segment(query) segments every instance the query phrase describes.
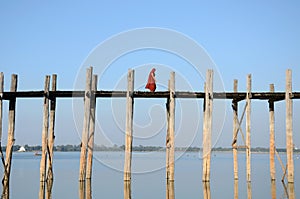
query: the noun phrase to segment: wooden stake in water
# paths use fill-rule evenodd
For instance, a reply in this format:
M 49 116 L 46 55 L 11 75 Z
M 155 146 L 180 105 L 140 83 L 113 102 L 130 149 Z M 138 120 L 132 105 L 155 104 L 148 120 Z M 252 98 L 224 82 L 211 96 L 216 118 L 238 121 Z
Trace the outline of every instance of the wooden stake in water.
M 55 136 L 55 118 L 56 102 L 56 98 L 52 96 L 52 97 L 50 100 L 50 121 L 49 126 L 48 145 L 48 162 L 47 160 L 48 166 L 48 170 L 47 179 L 48 181 L 52 181 L 53 179 L 53 151 Z M 57 76 L 58 75 L 54 74 L 52 76 L 52 89 L 51 87 L 52 92 L 54 92 L 56 91 L 57 83 Z
M 169 87 L 169 91 L 170 93 L 167 104 L 167 130 L 166 151 L 166 161 L 167 159 L 166 166 L 166 174 L 167 180 L 172 181 L 174 180 L 174 174 L 175 162 L 174 164 L 175 158 L 175 140 L 174 136 L 175 126 L 175 72 L 171 72 L 170 76 Z
M 90 123 L 89 130 L 88 149 L 87 163 L 87 167 L 86 171 L 87 171 L 86 175 L 86 179 L 91 179 L 92 173 L 93 152 L 94 144 L 95 125 L 95 119 L 96 113 L 95 115 L 96 109 L 96 100 L 95 93 L 97 90 L 97 75 L 93 75 L 92 84 L 91 104 L 91 106 Z
M 132 150 L 132 143 L 133 123 L 133 108 L 134 100 L 133 96 L 134 86 L 134 70 L 130 69 L 128 71 L 128 79 L 127 77 L 128 82 L 127 93 L 126 97 L 127 101 L 126 110 L 126 125 L 125 144 L 125 152 L 124 171 L 124 181 L 128 181 L 131 180 L 131 170 Z
M 212 124 L 212 116 L 213 96 L 213 70 L 208 70 L 206 74 L 205 98 L 204 101 L 205 105 L 204 110 L 204 114 L 203 135 L 203 172 L 202 181 L 205 182 L 209 182 L 210 180 L 210 171 L 211 151 L 211 144 Z
M 286 144 L 287 164 L 287 178 L 289 183 L 294 183 L 294 172 L 293 153 L 293 147 L 294 149 L 293 142 L 293 130 L 292 117 L 293 103 L 291 98 L 292 90 L 292 72 L 291 70 L 287 70 L 286 73 L 286 92 L 285 96 L 286 106 Z
M 3 109 L 3 105 L 2 98 L 4 90 L 4 75 L 2 71 L 0 74 L 0 148 L 2 145 L 1 146 L 2 136 L 2 125 Z
M 13 148 L 14 143 L 15 139 L 14 137 L 15 131 L 15 115 L 16 103 L 16 99 L 14 96 L 13 98 L 9 100 L 9 114 L 8 121 L 9 119 L 8 129 L 8 133 L 6 151 L 5 169 L 4 173 L 3 184 L 4 190 L 7 186 L 8 189 L 10 174 L 11 168 L 11 164 Z M 10 92 L 16 92 L 17 90 L 17 75 L 15 74 L 13 74 L 11 78 L 11 83 Z
M 86 175 L 87 149 L 88 138 L 89 132 L 90 119 L 91 103 L 91 89 L 93 68 L 91 67 L 87 69 L 86 74 L 86 83 L 84 101 L 84 114 L 83 125 L 82 136 L 81 149 L 80 160 L 80 164 L 79 181 L 85 181 Z
M 49 124 L 49 94 L 50 80 L 50 76 L 47 75 L 45 79 L 44 92 L 44 103 L 43 120 L 42 139 L 42 151 L 40 165 L 40 182 L 45 182 L 46 180 L 46 171 L 47 153 L 47 149 L 48 141 L 47 143 Z
M 250 182 L 251 180 L 251 139 L 250 135 L 251 131 L 251 75 L 250 73 L 247 77 L 247 90 L 246 101 L 247 105 L 246 110 L 246 174 L 247 182 Z
M 269 116 L 270 134 L 270 158 L 270 174 L 271 180 L 275 180 L 276 173 L 275 168 L 275 125 L 274 106 L 274 101 L 270 99 L 269 100 Z M 273 93 L 274 93 L 274 84 L 270 84 L 270 92 Z
M 234 99 L 233 101 L 232 99 L 233 117 L 233 137 L 234 141 L 232 145 L 233 150 L 233 154 L 234 178 L 236 181 L 238 178 L 238 161 L 237 157 L 238 153 L 237 148 L 237 135 L 239 122 L 238 121 L 238 104 L 237 99 Z M 237 93 L 238 89 L 238 80 L 234 80 L 234 92 Z

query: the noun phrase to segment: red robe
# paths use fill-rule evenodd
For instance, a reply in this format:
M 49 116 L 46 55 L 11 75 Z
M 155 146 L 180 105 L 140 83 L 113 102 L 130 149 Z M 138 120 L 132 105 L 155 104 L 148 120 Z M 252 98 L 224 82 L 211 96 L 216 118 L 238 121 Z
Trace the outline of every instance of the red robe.
M 146 88 L 150 90 L 152 92 L 154 92 L 156 89 L 156 83 L 154 78 L 152 77 L 156 75 L 155 74 L 156 69 L 154 67 L 150 72 L 148 77 L 148 81 L 145 87 Z

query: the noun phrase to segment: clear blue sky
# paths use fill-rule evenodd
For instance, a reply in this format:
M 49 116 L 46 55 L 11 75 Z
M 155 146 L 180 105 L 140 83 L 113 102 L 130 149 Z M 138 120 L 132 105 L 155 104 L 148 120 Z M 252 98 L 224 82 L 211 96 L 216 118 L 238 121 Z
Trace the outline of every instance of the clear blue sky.
M 245 3 L 237 1 L 190 1 L 179 3 L 172 1 L 53 1 L 1 1 L 0 6 L 0 69 L 5 75 L 5 90 L 9 89 L 10 76 L 13 72 L 19 75 L 19 83 L 18 90 L 42 90 L 45 75 L 54 73 L 58 74 L 58 89 L 63 90 L 73 89 L 78 73 L 84 64 L 86 59 L 95 47 L 112 36 L 132 29 L 150 27 L 167 28 L 181 33 L 194 40 L 205 49 L 217 66 L 226 91 L 232 91 L 233 79 L 239 79 L 239 89 L 245 91 L 247 73 L 252 73 L 252 81 L 253 91 L 268 91 L 270 83 L 274 83 L 276 90 L 285 91 L 285 70 L 289 68 L 293 70 L 293 91 L 300 91 L 300 57 L 300 25 L 300 3 L 296 1 L 253 1 Z M 42 123 L 42 100 L 18 100 L 17 111 L 16 144 L 40 144 Z M 114 118 L 118 117 L 123 121 L 125 116 L 124 100 L 103 100 L 103 104 L 99 100 L 98 113 L 99 123 L 105 136 L 97 138 L 96 144 L 112 144 L 123 145 L 124 137 L 118 125 L 114 125 Z M 164 130 L 156 130 L 163 126 L 164 108 L 164 100 L 154 100 L 153 102 L 137 101 L 135 110 L 137 125 L 146 126 L 151 120 L 148 114 L 148 108 L 155 105 L 150 112 L 153 120 L 158 127 L 152 126 L 157 133 L 144 136 L 137 126 L 135 134 L 140 138 L 133 144 L 156 145 L 163 145 L 165 137 Z M 77 133 L 74 125 L 72 104 L 70 99 L 58 100 L 57 110 L 56 144 L 79 144 L 81 131 L 80 126 Z M 125 55 L 115 63 L 116 67 L 108 71 L 111 76 L 128 68 L 146 65 L 150 63 L 172 66 L 172 64 L 181 63 L 176 57 L 163 52 L 149 50 L 134 54 Z M 266 102 L 252 101 L 252 146 L 268 146 L 268 111 Z M 279 148 L 285 146 L 285 115 L 284 102 L 278 102 L 276 108 L 276 133 L 277 141 Z M 230 107 L 230 101 L 227 100 L 225 124 L 217 144 L 219 146 L 230 147 L 232 132 L 232 115 Z M 300 117 L 300 101 L 294 101 L 294 143 L 300 148 L 300 126 L 296 119 Z M 201 146 L 202 123 L 200 122 L 199 131 L 192 141 L 192 146 Z M 192 131 L 191 118 L 180 118 L 185 122 L 183 132 Z M 99 84 L 99 89 L 114 88 L 117 84 L 112 80 L 107 82 L 103 87 Z M 181 146 L 190 142 L 184 142 L 185 134 L 179 133 L 176 143 Z M 111 114 L 105 105 L 116 103 L 115 117 Z M 173 66 L 177 73 L 185 74 L 186 67 Z M 7 118 L 4 118 L 4 131 L 3 140 L 6 141 L 7 127 Z M 158 80 L 165 80 L 160 72 L 158 67 L 157 76 Z M 3 114 L 7 117 L 7 103 Z M 122 70 L 117 67 L 124 61 Z M 194 90 L 202 90 L 203 86 L 199 84 L 199 88 Z M 198 82 L 192 76 L 190 81 Z M 100 113 L 102 108 L 108 112 Z M 126 85 L 119 86 L 125 89 Z M 127 74 L 120 73 L 122 77 Z M 143 114 L 148 117 L 141 118 Z M 214 119 L 217 124 L 219 119 Z

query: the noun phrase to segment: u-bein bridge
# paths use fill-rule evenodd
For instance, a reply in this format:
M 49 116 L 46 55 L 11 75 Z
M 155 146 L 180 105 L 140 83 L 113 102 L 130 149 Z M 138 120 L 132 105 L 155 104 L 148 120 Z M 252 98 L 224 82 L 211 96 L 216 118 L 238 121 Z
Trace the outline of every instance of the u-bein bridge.
M 166 177 L 168 181 L 174 181 L 174 162 L 175 144 L 174 140 L 175 122 L 175 104 L 176 98 L 188 98 L 203 99 L 203 142 L 202 146 L 203 152 L 203 172 L 202 181 L 206 183 L 210 181 L 212 119 L 213 99 L 227 99 L 232 100 L 233 116 L 233 139 L 232 143 L 233 155 L 234 179 L 238 179 L 237 149 L 243 147 L 246 151 L 246 178 L 249 183 L 251 180 L 251 145 L 250 141 L 251 131 L 251 101 L 255 99 L 262 100 L 268 100 L 269 105 L 270 139 L 270 172 L 271 180 L 275 180 L 275 160 L 276 148 L 275 150 L 274 105 L 276 101 L 286 100 L 286 152 L 287 158 L 286 167 L 281 163 L 284 173 L 283 180 L 286 175 L 288 183 L 294 183 L 293 143 L 292 114 L 292 99 L 300 99 L 300 92 L 292 92 L 292 74 L 291 70 L 286 70 L 286 88 L 285 92 L 274 92 L 274 85 L 270 84 L 270 92 L 251 92 L 251 75 L 247 76 L 247 92 L 238 92 L 237 87 L 237 80 L 234 81 L 234 92 L 213 92 L 213 70 L 207 70 L 204 92 L 188 92 L 175 90 L 175 73 L 171 72 L 167 91 L 154 92 L 134 91 L 134 70 L 128 70 L 128 84 L 127 91 L 103 91 L 97 89 L 97 75 L 93 75 L 93 70 L 91 66 L 86 72 L 86 86 L 84 91 L 63 91 L 57 90 L 57 76 L 52 74 L 52 82 L 50 91 L 50 76 L 46 76 L 45 81 L 44 90 L 40 91 L 17 91 L 17 75 L 12 75 L 10 91 L 4 91 L 4 76 L 2 72 L 0 76 L 0 142 L 2 135 L 3 100 L 9 100 L 8 131 L 5 159 L 1 150 L 1 156 L 4 169 L 3 188 L 8 187 L 11 169 L 12 151 L 15 138 L 15 128 L 16 100 L 22 98 L 44 98 L 42 141 L 42 153 L 40 165 L 40 181 L 43 182 L 53 179 L 53 170 L 52 172 L 55 120 L 56 98 L 84 98 L 84 114 L 82 134 L 79 176 L 79 181 L 84 181 L 92 178 L 92 166 L 95 124 L 96 98 L 103 98 L 126 97 L 127 101 L 126 110 L 125 160 L 124 165 L 124 181 L 131 181 L 131 170 L 133 127 L 133 120 L 134 98 L 166 98 L 166 113 L 167 125 L 166 148 Z M 238 102 L 243 100 L 247 101 L 240 119 L 238 117 Z M 245 146 L 237 146 L 237 138 L 239 132 L 242 135 Z M 244 136 L 241 125 L 245 114 L 246 120 L 246 135 Z

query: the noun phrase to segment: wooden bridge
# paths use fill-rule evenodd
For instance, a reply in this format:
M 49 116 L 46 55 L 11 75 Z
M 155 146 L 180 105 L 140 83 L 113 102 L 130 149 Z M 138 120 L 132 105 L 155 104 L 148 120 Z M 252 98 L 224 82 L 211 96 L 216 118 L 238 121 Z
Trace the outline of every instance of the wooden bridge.
M 127 91 L 105 91 L 97 89 L 97 75 L 93 75 L 93 68 L 91 67 L 86 70 L 86 85 L 85 90 L 79 91 L 65 91 L 57 90 L 57 76 L 52 74 L 52 82 L 50 91 L 50 76 L 46 76 L 45 81 L 44 90 L 38 91 L 17 91 L 17 75 L 12 75 L 10 91 L 4 91 L 4 76 L 2 72 L 0 76 L 0 140 L 2 136 L 2 132 L 3 100 L 9 100 L 8 135 L 5 159 L 1 150 L 2 163 L 4 167 L 3 190 L 9 185 L 9 178 L 11 170 L 12 149 L 13 149 L 15 129 L 16 100 L 22 98 L 44 98 L 42 143 L 42 154 L 40 166 L 40 181 L 43 182 L 53 179 L 53 170 L 52 172 L 55 120 L 56 98 L 84 98 L 84 117 L 82 135 L 79 178 L 79 182 L 92 177 L 92 166 L 94 139 L 96 103 L 96 98 L 127 98 L 126 113 L 125 158 L 124 169 L 124 181 L 131 181 L 131 161 L 132 143 L 134 98 L 166 98 L 166 104 L 167 133 L 166 144 L 166 177 L 168 181 L 174 181 L 174 163 L 175 144 L 174 140 L 175 122 L 175 104 L 176 98 L 188 98 L 203 99 L 204 106 L 203 111 L 203 142 L 202 146 L 203 152 L 203 174 L 202 178 L 203 182 L 210 182 L 210 167 L 212 120 L 212 116 L 213 100 L 232 100 L 233 118 L 233 139 L 232 143 L 233 153 L 234 179 L 238 179 L 237 150 L 240 146 L 237 145 L 237 137 L 238 133 L 244 134 L 240 125 L 245 115 L 246 117 L 246 134 L 244 142 L 246 150 L 246 163 L 247 181 L 251 182 L 251 145 L 250 141 L 251 131 L 251 122 L 250 117 L 252 100 L 268 100 L 269 105 L 270 125 L 270 172 L 271 180 L 275 180 L 275 163 L 274 159 L 276 152 L 275 146 L 274 109 L 274 102 L 284 100 L 286 101 L 286 148 L 287 160 L 286 167 L 282 165 L 284 172 L 283 180 L 286 175 L 289 183 L 294 183 L 293 143 L 292 114 L 292 107 L 293 99 L 300 99 L 300 92 L 292 92 L 292 74 L 291 70 L 286 70 L 286 88 L 285 92 L 274 92 L 274 85 L 270 84 L 270 92 L 251 92 L 251 75 L 247 76 L 247 92 L 238 92 L 237 87 L 238 81 L 234 80 L 233 92 L 213 92 L 213 70 L 207 70 L 204 92 L 175 91 L 175 73 L 171 72 L 167 91 L 150 92 L 138 91 L 134 91 L 134 70 L 128 70 L 128 84 Z M 238 102 L 243 100 L 247 101 L 243 113 L 238 119 Z

